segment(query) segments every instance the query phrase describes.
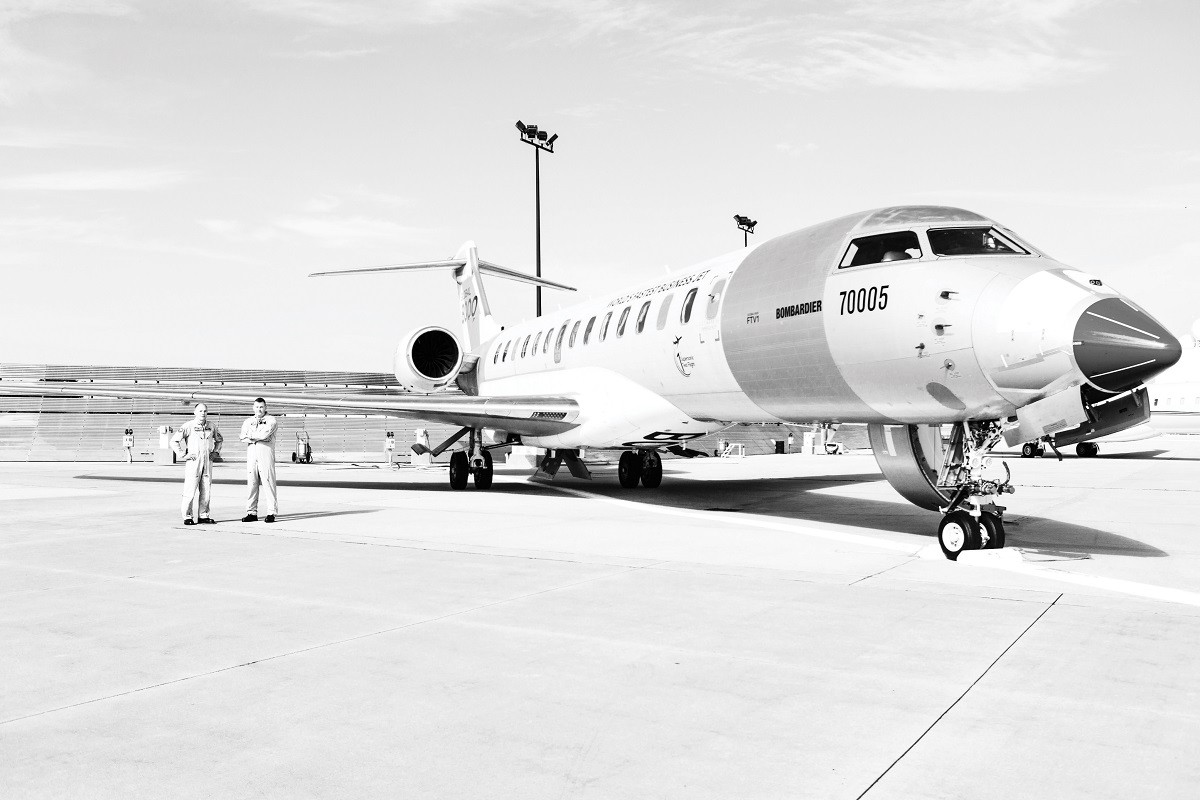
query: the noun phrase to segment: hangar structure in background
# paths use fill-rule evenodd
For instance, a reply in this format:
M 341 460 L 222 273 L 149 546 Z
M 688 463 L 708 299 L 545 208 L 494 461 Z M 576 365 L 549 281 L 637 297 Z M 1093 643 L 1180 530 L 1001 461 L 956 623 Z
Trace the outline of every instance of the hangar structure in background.
M 160 444 L 160 427 L 177 428 L 192 418 L 192 403 L 158 398 L 124 398 L 84 394 L 87 385 L 99 381 L 106 386 L 215 388 L 241 392 L 249 397 L 270 392 L 274 397 L 292 392 L 337 392 L 363 396 L 398 391 L 397 379 L 388 373 L 56 365 L 0 364 L 0 379 L 80 384 L 81 394 L 48 396 L 6 395 L 0 386 L 0 461 L 122 461 L 126 456 L 122 443 L 124 428 L 134 429 L 134 460 L 151 461 Z M 276 457 L 286 460 L 296 449 L 297 433 L 305 434 L 318 460 L 382 460 L 387 431 L 392 431 L 406 454 L 418 428 L 427 430 L 431 439 L 443 438 L 456 430 L 449 426 L 371 414 L 327 413 L 277 402 L 270 407 L 279 422 Z M 236 430 L 253 411 L 246 402 L 209 400 L 209 416 L 227 435 L 221 458 L 227 461 L 243 461 L 246 453 L 236 440 Z

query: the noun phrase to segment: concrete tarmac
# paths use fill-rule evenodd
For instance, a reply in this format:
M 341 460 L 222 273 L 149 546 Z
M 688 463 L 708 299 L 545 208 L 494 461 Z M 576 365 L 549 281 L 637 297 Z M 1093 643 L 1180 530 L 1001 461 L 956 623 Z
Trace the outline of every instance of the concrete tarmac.
M 1 464 L 0 494 L 0 796 L 125 798 L 374 797 L 437 798 L 1192 798 L 1200 786 L 1200 525 L 1200 436 L 1158 438 L 1092 459 L 1008 459 L 1019 491 L 1009 498 L 1008 548 L 943 560 L 934 537 L 938 516 L 909 506 L 882 480 L 870 454 L 669 460 L 660 490 L 620 490 L 611 467 L 597 468 L 595 481 L 531 482 L 524 473 L 498 470 L 493 490 L 451 492 L 444 470 L 281 464 L 282 515 L 276 524 L 243 523 L 245 487 L 239 466 L 217 467 L 213 526 L 183 527 L 178 520 L 179 468 L 117 464 Z

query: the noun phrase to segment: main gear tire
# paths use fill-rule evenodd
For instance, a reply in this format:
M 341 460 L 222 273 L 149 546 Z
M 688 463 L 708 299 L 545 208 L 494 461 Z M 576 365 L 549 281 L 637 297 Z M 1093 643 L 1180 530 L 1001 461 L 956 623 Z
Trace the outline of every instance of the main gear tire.
M 455 490 L 461 490 L 465 488 L 467 484 L 470 471 L 468 455 L 463 451 L 458 451 L 453 453 L 450 459 L 449 472 L 449 480 L 451 488 Z
M 938 528 L 938 541 L 944 555 L 948 560 L 957 560 L 961 553 L 970 550 L 979 549 L 981 541 L 978 522 L 966 511 L 958 510 L 944 516 Z
M 634 488 L 638 485 L 642 472 L 642 459 L 637 453 L 630 451 L 624 451 L 621 456 L 618 463 L 618 477 L 620 485 L 624 488 Z
M 653 451 L 646 451 L 643 455 L 642 459 L 640 480 L 643 487 L 650 489 L 656 488 L 661 485 L 663 474 L 662 463 L 661 458 L 657 452 Z
M 476 469 L 473 474 L 475 488 L 481 490 L 487 490 L 492 486 L 493 480 L 493 460 L 489 451 L 482 450 L 483 466 Z

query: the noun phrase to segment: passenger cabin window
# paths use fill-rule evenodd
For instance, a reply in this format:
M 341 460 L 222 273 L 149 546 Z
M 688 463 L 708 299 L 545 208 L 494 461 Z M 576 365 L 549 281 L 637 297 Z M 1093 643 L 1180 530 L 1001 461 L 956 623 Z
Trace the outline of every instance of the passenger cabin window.
M 531 351 L 531 355 L 535 355 L 538 351 L 540 342 L 542 336 L 542 332 L 539 331 L 536 335 L 533 342 L 533 346 Z
M 551 342 L 553 337 L 554 329 L 552 328 L 546 332 L 546 337 L 544 341 L 543 348 L 543 354 L 547 354 Z
M 663 300 L 657 316 L 656 326 L 657 330 L 662 330 L 665 328 L 673 298 L 673 294 L 668 294 Z
M 690 320 L 693 304 L 698 292 L 698 288 L 692 288 L 686 295 L 682 305 L 680 318 L 682 323 L 686 324 Z
M 525 357 L 527 352 L 531 337 L 530 335 L 527 335 L 524 340 L 522 344 L 520 355 L 521 359 Z
M 628 306 L 623 309 L 619 318 L 616 330 L 616 336 L 619 337 L 623 336 L 626 324 L 632 308 Z
M 708 301 L 706 309 L 706 315 L 707 319 L 712 320 L 716 318 L 722 293 L 726 284 L 726 279 L 720 279 L 714 286 L 712 291 L 708 296 Z
M 917 234 L 911 231 L 901 231 L 858 238 L 852 241 L 838 267 L 843 268 L 894 261 L 920 258 L 922 254 Z
M 599 341 L 603 341 L 606 337 L 613 313 L 612 311 L 608 311 L 605 316 L 599 333 Z
M 651 305 L 651 301 L 647 301 L 640 307 L 636 325 L 636 332 L 640 333 L 643 331 L 648 314 Z
M 511 344 L 511 340 L 506 342 L 501 360 L 502 362 L 507 361 L 508 352 Z
M 575 344 L 580 327 L 581 327 L 582 321 L 581 320 L 575 322 L 571 330 L 569 341 L 569 347 L 573 348 Z
M 555 340 L 554 359 L 556 364 L 561 361 L 562 346 L 564 337 L 570 323 L 568 321 L 563 324 L 559 330 Z
M 931 229 L 927 232 L 932 252 L 939 256 L 987 255 L 1028 255 L 1027 251 L 992 227 Z
M 502 349 L 502 344 L 499 342 L 497 342 L 496 347 L 494 354 L 493 361 L 494 364 L 498 364 L 500 356 Z
M 583 342 L 584 345 L 588 344 L 589 340 L 597 318 L 594 316 L 589 319 L 587 326 L 584 331 Z

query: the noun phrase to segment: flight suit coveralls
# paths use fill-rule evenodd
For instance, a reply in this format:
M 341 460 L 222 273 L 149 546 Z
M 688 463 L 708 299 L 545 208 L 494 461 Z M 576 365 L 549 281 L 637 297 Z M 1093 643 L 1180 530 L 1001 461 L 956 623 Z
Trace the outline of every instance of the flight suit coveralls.
M 240 440 L 247 442 L 247 470 L 248 492 L 247 515 L 257 515 L 260 487 L 265 487 L 267 495 L 267 515 L 274 515 L 278 514 L 278 507 L 274 444 L 278 425 L 276 419 L 267 413 L 260 419 L 252 416 L 243 423 L 240 434 Z
M 194 419 L 182 426 L 172 439 L 173 448 L 180 457 L 195 456 L 192 460 L 184 460 L 185 478 L 181 510 L 182 517 L 186 520 L 189 516 L 195 521 L 209 516 L 212 474 L 212 454 L 220 450 L 223 438 L 218 429 L 211 422 L 199 423 Z
M 126 452 L 126 457 L 127 463 L 133 463 L 133 458 L 134 436 L 131 434 L 123 434 L 123 446 Z

